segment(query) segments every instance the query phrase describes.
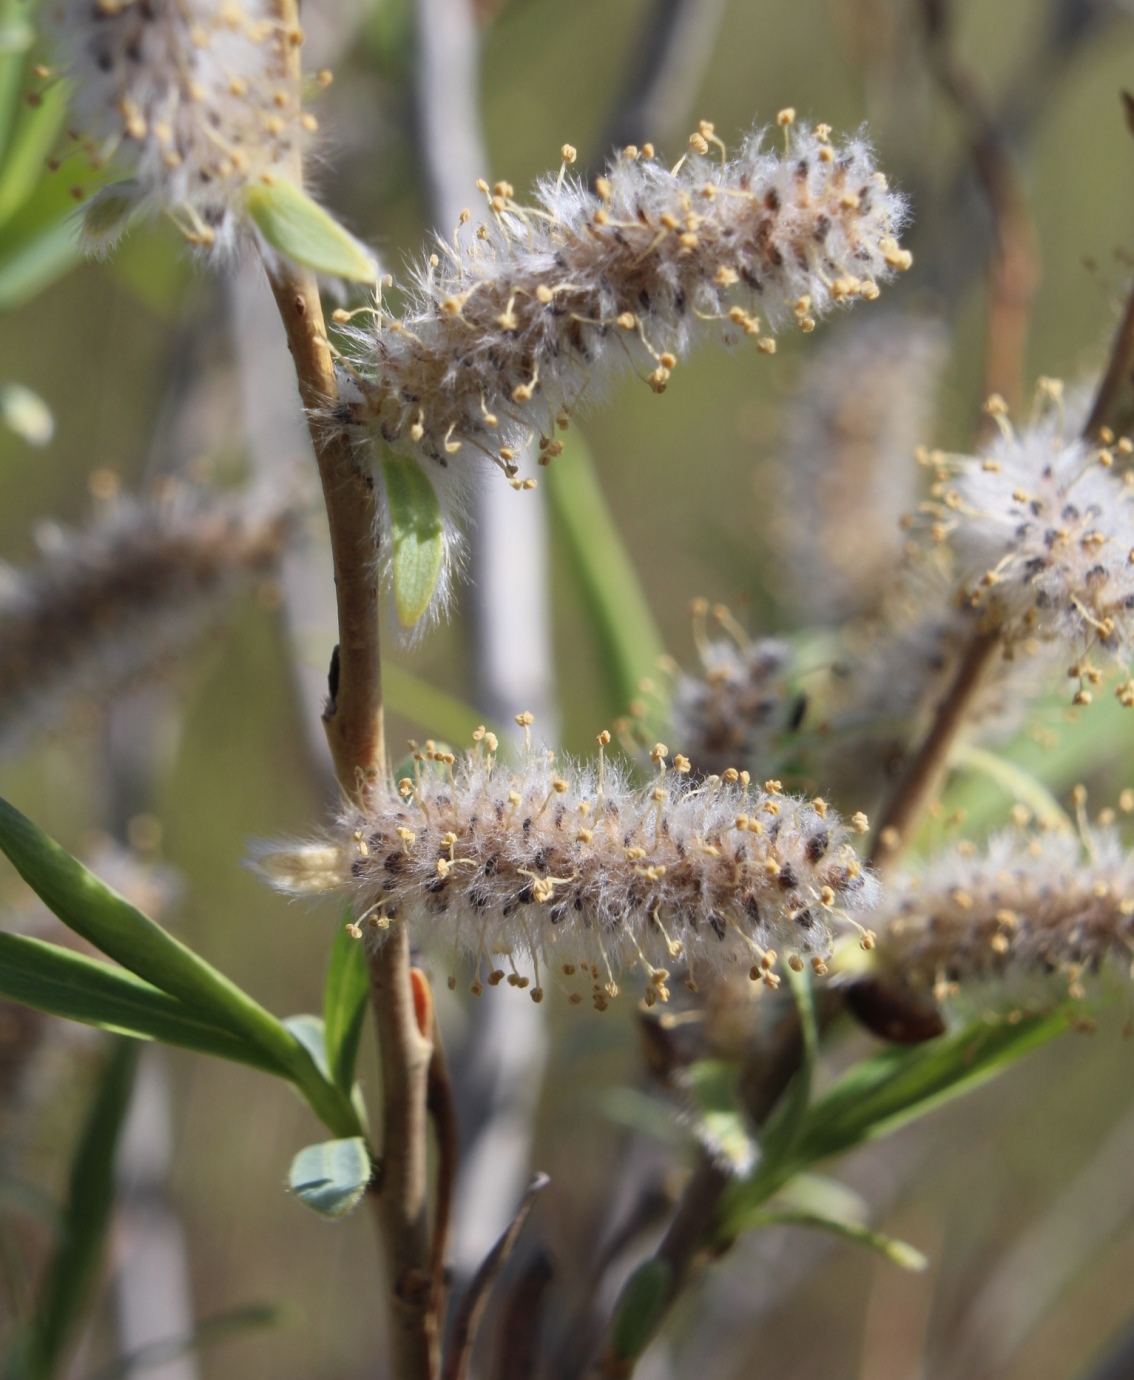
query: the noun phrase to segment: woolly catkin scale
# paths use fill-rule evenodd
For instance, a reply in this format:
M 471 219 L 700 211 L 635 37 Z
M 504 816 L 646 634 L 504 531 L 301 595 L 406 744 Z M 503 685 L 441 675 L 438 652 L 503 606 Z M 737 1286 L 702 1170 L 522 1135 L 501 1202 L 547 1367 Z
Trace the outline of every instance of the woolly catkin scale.
M 618 992 L 615 973 L 638 966 L 647 976 L 647 1001 L 664 997 L 667 972 L 681 958 L 693 975 L 742 967 L 776 985 L 776 953 L 786 953 L 797 966 L 808 956 L 821 967 L 837 929 L 858 928 L 849 911 L 868 913 L 877 900 L 877 881 L 862 867 L 850 841 L 851 832 L 823 804 L 752 787 L 736 773 L 695 784 L 671 770 L 643 789 L 632 789 L 619 769 L 554 765 L 544 753 L 534 752 L 516 769 L 472 752 L 439 775 L 433 769 L 371 798 L 366 810 L 345 816 L 333 841 L 308 848 L 266 849 L 256 861 L 271 884 L 294 894 L 325 890 L 334 874 L 339 888 L 354 892 L 366 942 L 379 945 L 390 924 L 407 923 L 418 941 L 441 960 L 461 952 L 476 959 L 476 990 L 483 959 L 497 982 L 504 976 L 499 960 L 508 959 L 513 986 L 529 985 L 514 964 L 531 968 L 536 994 L 547 969 L 594 982 L 596 1005 Z
M 833 145 L 825 127 L 789 129 L 784 155 L 769 151 L 760 132 L 749 137 L 731 162 L 708 125 L 703 125 L 693 153 L 671 172 L 646 151 L 626 150 L 597 181 L 593 192 L 565 171 L 540 183 L 535 207 L 519 205 L 508 183 L 478 184 L 488 203 L 481 223 L 444 241 L 418 271 L 409 308 L 400 318 L 385 314 L 380 301 L 367 326 L 346 330 L 343 404 L 327 422 L 351 430 L 366 458 L 390 452 L 419 462 L 436 490 L 451 541 L 472 473 L 494 463 L 518 485 L 516 456 L 531 435 L 539 435 L 540 462 L 552 461 L 562 448 L 556 437 L 583 396 L 594 396 L 614 369 L 629 362 L 660 394 L 681 356 L 707 323 L 719 323 L 729 340 L 751 336 L 762 353 L 775 350 L 768 330 L 790 320 L 806 331 L 833 306 L 878 296 L 878 283 L 911 263 L 894 238 L 905 218 L 905 202 L 888 187 L 863 140 Z

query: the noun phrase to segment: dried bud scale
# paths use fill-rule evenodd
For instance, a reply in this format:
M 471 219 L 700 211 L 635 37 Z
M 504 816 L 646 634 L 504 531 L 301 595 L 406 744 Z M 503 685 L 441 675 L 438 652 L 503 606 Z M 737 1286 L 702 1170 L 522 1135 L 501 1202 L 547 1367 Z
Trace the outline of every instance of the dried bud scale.
M 365 811 L 345 817 L 335 840 L 308 848 L 264 849 L 256 861 L 267 881 L 292 894 L 345 888 L 356 894 L 362 933 L 376 945 L 392 923 L 408 923 L 425 948 L 446 961 L 462 953 L 475 958 L 474 991 L 485 981 L 542 990 L 545 981 L 588 986 L 599 1009 L 618 992 L 617 973 L 636 968 L 644 974 L 647 1003 L 668 998 L 668 973 L 683 962 L 691 975 L 741 968 L 775 986 L 777 954 L 806 955 L 821 964 L 837 929 L 860 929 L 849 913 L 870 911 L 878 886 L 858 860 L 847 828 L 822 804 L 752 787 L 737 771 L 692 785 L 687 775 L 666 772 L 645 788 L 632 789 L 621 770 L 601 758 L 597 766 L 568 766 L 534 750 L 520 768 L 502 765 L 476 751 L 457 760 L 440 753 L 441 773 L 433 767 L 373 796 Z
M 673 171 L 638 150 L 625 150 L 590 190 L 565 170 L 540 184 L 536 206 L 519 205 L 509 183 L 477 184 L 487 203 L 481 222 L 438 246 L 417 274 L 413 299 L 402 317 L 389 316 L 379 301 L 368 329 L 348 329 L 345 353 L 351 400 L 332 421 L 352 426 L 360 441 L 420 461 L 440 497 L 447 521 L 459 509 L 470 469 L 492 463 L 514 478 L 517 454 L 530 436 L 538 434 L 540 462 L 552 461 L 562 447 L 556 438 L 585 393 L 592 397 L 615 367 L 629 362 L 659 394 L 695 336 L 712 322 L 731 340 L 751 336 L 764 353 L 775 348 L 768 331 L 787 321 L 807 331 L 833 306 L 877 296 L 879 282 L 910 264 L 895 238 L 905 216 L 904 200 L 889 189 L 866 144 L 855 138 L 836 148 L 824 129 L 790 129 L 784 156 L 767 150 L 762 133 L 748 138 L 732 161 L 714 135 L 707 153 L 690 152 Z
M 956 985 L 1011 976 L 1062 974 L 1073 995 L 1081 995 L 1080 979 L 1112 957 L 1127 972 L 1134 949 L 1134 856 L 1124 847 L 1113 825 L 1082 828 L 1081 835 L 1014 829 L 993 837 L 982 849 L 964 842 L 929 864 L 923 874 L 895 878 L 879 911 L 875 961 L 882 973 L 914 990 L 932 991 L 940 1000 Z
M 26 740 L 27 725 L 47 726 L 77 701 L 95 703 L 122 686 L 178 657 L 242 589 L 272 576 L 294 530 L 294 513 L 277 506 L 263 506 L 253 499 L 219 500 L 173 485 L 157 500 L 111 497 L 90 527 L 78 532 L 51 526 L 39 532 L 42 559 L 28 571 L 0 568 L 0 746 L 14 747 Z
M 289 76 L 288 51 L 300 43 L 303 34 L 282 24 L 277 9 L 262 0 L 82 0 L 66 0 L 60 15 L 60 42 L 68 56 L 78 137 L 96 165 L 113 159 L 133 180 L 107 189 L 88 218 L 90 249 L 104 249 L 125 229 L 131 210 L 140 209 L 169 213 L 192 244 L 215 253 L 231 250 L 250 226 L 242 210 L 242 195 L 248 187 L 298 178 L 301 154 L 315 127 L 314 117 L 302 111 L 299 80 Z

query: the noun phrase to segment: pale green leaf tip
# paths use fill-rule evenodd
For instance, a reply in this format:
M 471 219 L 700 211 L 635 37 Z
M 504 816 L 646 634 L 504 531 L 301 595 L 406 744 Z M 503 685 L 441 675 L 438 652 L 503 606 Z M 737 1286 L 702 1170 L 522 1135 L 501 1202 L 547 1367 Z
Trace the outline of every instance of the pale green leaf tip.
M 332 277 L 368 284 L 377 283 L 378 264 L 362 245 L 332 216 L 301 189 L 285 179 L 278 179 L 268 184 L 260 183 L 245 188 L 244 199 L 248 215 L 268 245 L 289 259 Z
M 930 1263 L 926 1255 L 908 1243 L 888 1238 L 879 1243 L 879 1247 L 887 1258 L 898 1267 L 911 1272 L 920 1273 L 925 1271 Z

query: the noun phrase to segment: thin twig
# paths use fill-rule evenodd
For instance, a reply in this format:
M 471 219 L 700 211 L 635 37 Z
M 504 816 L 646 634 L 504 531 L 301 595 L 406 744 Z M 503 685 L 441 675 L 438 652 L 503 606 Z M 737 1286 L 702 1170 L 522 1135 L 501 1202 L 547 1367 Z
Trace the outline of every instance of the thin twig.
M 706 1256 L 704 1247 L 714 1225 L 721 1197 L 734 1176 L 717 1159 L 702 1150 L 668 1229 L 653 1258 L 669 1267 L 667 1307 L 671 1306 Z M 802 1027 L 794 1004 L 772 1031 L 767 1041 L 744 1064 L 739 1082 L 746 1112 L 754 1130 L 759 1131 L 765 1124 L 800 1067 L 804 1050 Z M 600 1373 L 611 1380 L 627 1380 L 636 1362 L 608 1352 L 602 1361 Z
M 1031 304 L 1038 283 L 1039 267 L 1035 232 L 1013 160 L 998 125 L 987 108 L 972 75 L 958 59 L 949 41 L 950 6 L 946 0 L 922 0 L 929 68 L 967 126 L 971 167 L 986 199 L 993 221 L 995 248 L 989 264 L 988 305 L 986 316 L 985 395 L 1000 394 L 1014 411 L 1022 401 L 1024 363 Z
M 1087 421 L 1084 427 L 1084 437 L 1096 440 L 1102 427 L 1115 424 L 1123 392 L 1134 387 L 1134 286 L 1132 286 L 1120 324 L 1115 336 L 1107 367 L 1099 386 Z M 1132 399 L 1126 398 L 1128 406 Z
M 440 1318 L 444 1312 L 445 1272 L 452 1218 L 452 1208 L 459 1163 L 460 1146 L 458 1121 L 452 1082 L 436 1019 L 433 1028 L 432 1049 L 427 1078 L 427 1111 L 433 1124 L 437 1150 L 436 1185 L 431 1250 L 431 1273 L 436 1315 Z
M 499 1340 L 492 1374 L 495 1380 L 529 1380 L 536 1374 L 539 1351 L 539 1336 L 543 1297 L 553 1278 L 552 1262 L 546 1251 L 539 1247 L 509 1294 L 497 1332 Z
M 973 638 L 939 707 L 932 727 L 911 761 L 896 791 L 889 801 L 874 836 L 869 862 L 883 872 L 894 865 L 910 842 L 923 811 L 938 788 L 948 766 L 949 754 L 957 734 L 963 725 L 982 682 L 984 672 L 1001 644 L 997 633 L 977 633 Z
M 381 684 L 374 486 L 355 466 L 346 435 L 328 422 L 338 392 L 317 285 L 312 273 L 274 258 L 265 264 L 293 357 L 301 398 L 307 413 L 326 506 L 335 576 L 339 635 L 324 723 L 340 787 L 347 798 L 359 799 L 386 770 Z M 382 947 L 369 959 L 372 1004 L 378 1036 L 383 1077 L 381 1172 L 374 1201 L 387 1264 L 392 1373 L 399 1380 L 430 1380 L 436 1374 L 437 1328 L 433 1307 L 427 1222 L 425 1093 L 431 1041 L 418 1027 L 410 978 L 408 937 L 402 927 L 394 927 Z M 298 81 L 299 73 L 297 0 L 277 0 L 282 60 Z
M 546 1174 L 536 1173 L 531 1180 L 515 1216 L 481 1265 L 462 1300 L 453 1325 L 453 1332 L 446 1355 L 441 1380 L 465 1380 L 479 1323 L 485 1309 L 492 1286 L 510 1255 L 529 1216 L 536 1197 L 551 1182 Z

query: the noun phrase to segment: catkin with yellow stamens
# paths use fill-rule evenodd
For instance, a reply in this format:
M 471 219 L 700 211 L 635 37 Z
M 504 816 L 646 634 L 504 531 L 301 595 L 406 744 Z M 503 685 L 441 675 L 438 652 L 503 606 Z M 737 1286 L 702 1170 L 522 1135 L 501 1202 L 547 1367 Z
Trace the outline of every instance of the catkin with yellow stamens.
M 520 205 L 508 183 L 479 184 L 485 204 L 419 268 L 409 310 L 393 317 L 378 304 L 368 327 L 347 330 L 344 400 L 327 422 L 352 431 L 364 456 L 389 451 L 419 461 L 436 490 L 452 546 L 468 486 L 481 466 L 493 464 L 514 478 L 522 446 L 538 435 L 540 461 L 551 462 L 563 446 L 556 438 L 585 394 L 593 397 L 618 365 L 632 365 L 655 392 L 663 393 L 680 358 L 708 326 L 736 344 L 750 337 L 764 354 L 775 349 L 771 331 L 788 322 L 807 332 L 831 308 L 878 296 L 878 284 L 911 263 L 895 239 L 905 218 L 905 200 L 890 189 L 864 140 L 832 144 L 825 128 L 789 127 L 786 153 L 771 151 L 761 132 L 748 137 L 732 160 L 709 152 L 705 136 L 673 171 L 637 149 L 624 151 L 590 189 L 565 171 L 539 185 L 536 205 Z
M 363 935 L 377 946 L 391 924 L 408 924 L 415 940 L 436 954 L 467 953 L 495 975 L 511 960 L 538 970 L 590 975 L 598 1006 L 617 991 L 616 974 L 634 966 L 645 970 L 648 999 L 666 999 L 665 978 L 679 960 L 696 973 L 740 968 L 775 985 L 777 954 L 823 959 L 837 930 L 856 926 L 849 912 L 869 912 L 877 900 L 877 882 L 857 859 L 849 829 L 822 804 L 751 786 L 734 772 L 697 783 L 671 772 L 643 789 L 632 788 L 621 769 L 606 761 L 601 784 L 595 766 L 549 765 L 546 754 L 532 751 L 523 767 L 502 766 L 470 753 L 443 773 L 424 771 L 400 792 L 380 787 L 363 811 L 346 814 L 332 838 L 322 844 L 261 849 L 255 864 L 268 881 L 294 895 L 337 888 L 354 894 Z

